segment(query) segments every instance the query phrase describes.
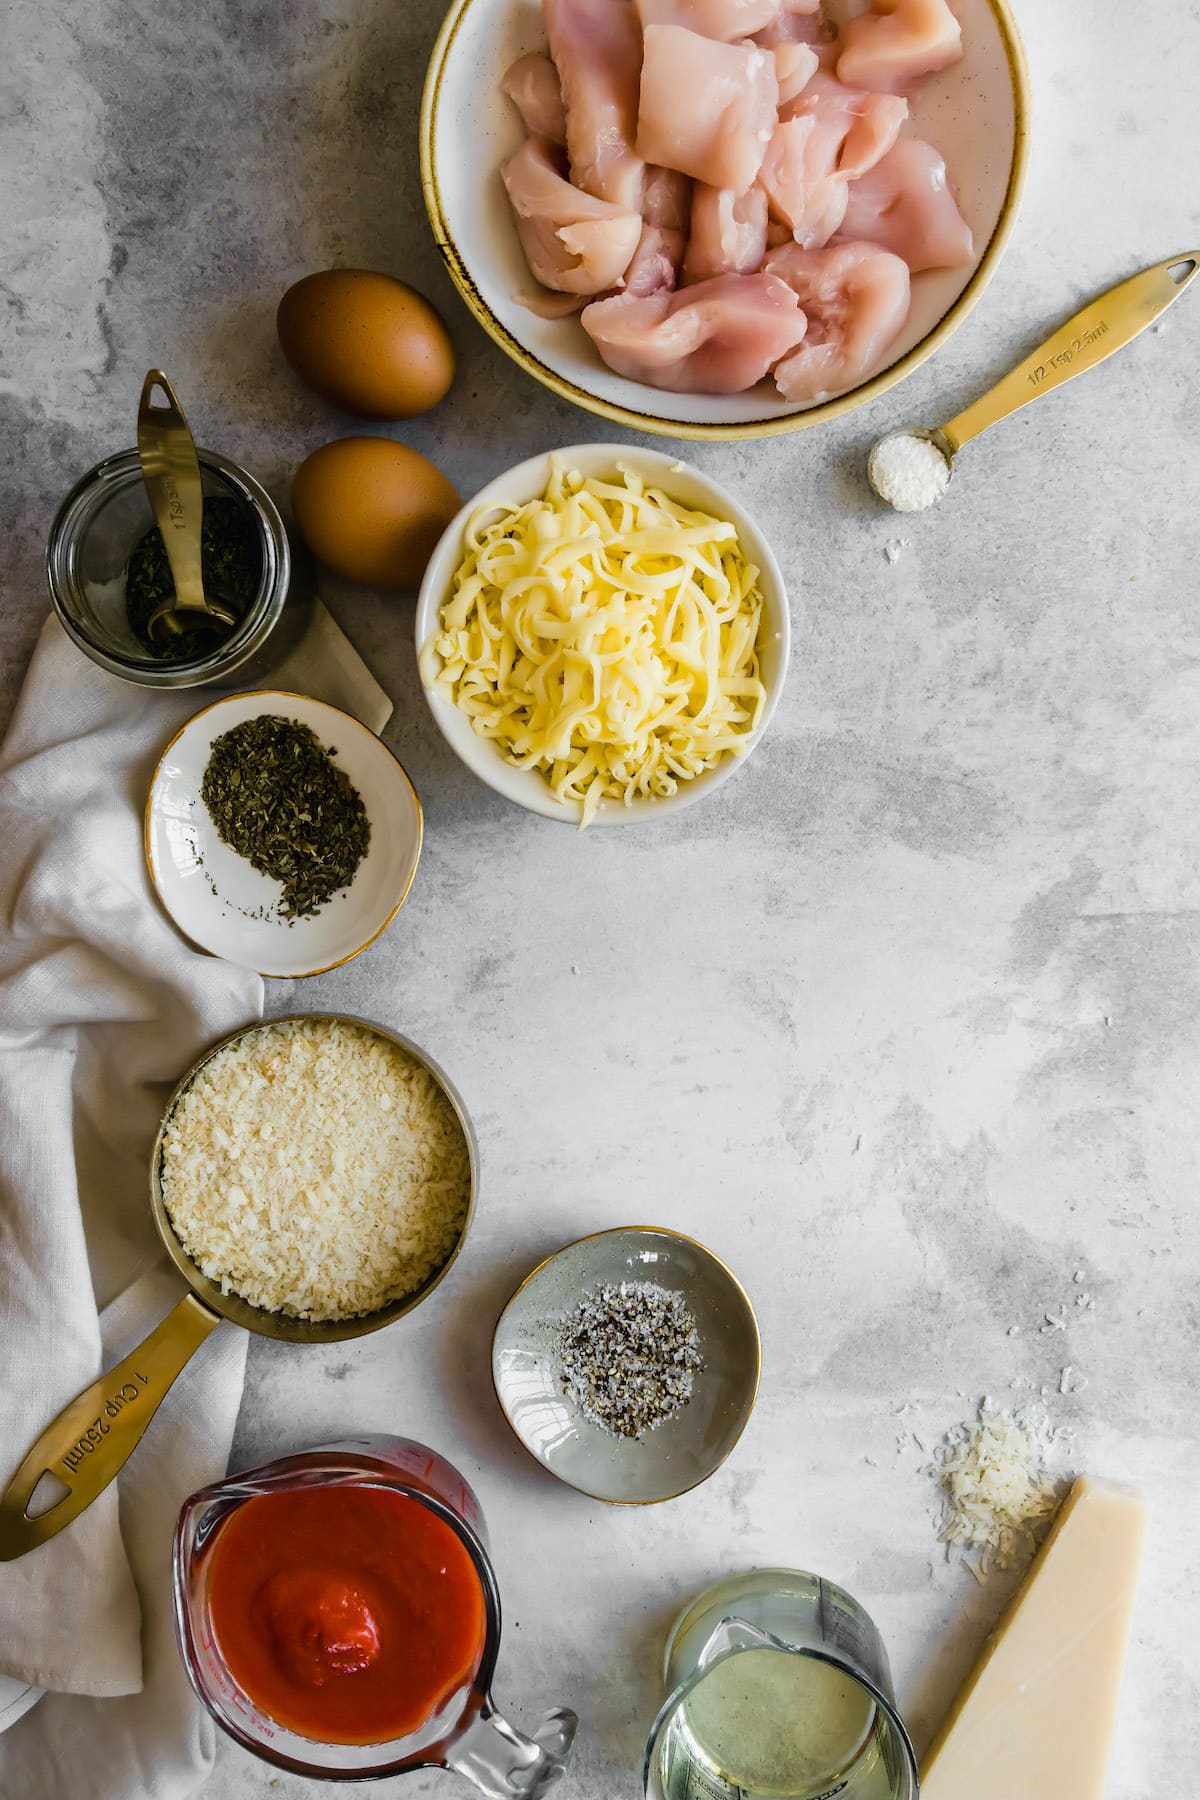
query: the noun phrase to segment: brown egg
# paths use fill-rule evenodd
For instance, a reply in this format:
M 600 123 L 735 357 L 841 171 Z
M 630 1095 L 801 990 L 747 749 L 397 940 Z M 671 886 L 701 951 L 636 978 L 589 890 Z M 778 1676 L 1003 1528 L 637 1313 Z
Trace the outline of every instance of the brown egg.
M 302 279 L 286 292 L 277 310 L 277 331 L 284 354 L 303 382 L 333 404 L 357 416 L 382 420 L 403 418 L 426 412 L 443 398 L 452 383 L 456 363 L 451 340 L 441 317 L 419 293 L 391 276 L 358 268 L 323 271 Z
M 359 435 L 329 443 L 312 453 L 295 472 L 291 499 L 298 529 L 313 554 L 341 576 L 377 588 L 416 589 L 439 536 L 460 506 L 459 495 L 438 469 L 415 450 L 387 439 Z

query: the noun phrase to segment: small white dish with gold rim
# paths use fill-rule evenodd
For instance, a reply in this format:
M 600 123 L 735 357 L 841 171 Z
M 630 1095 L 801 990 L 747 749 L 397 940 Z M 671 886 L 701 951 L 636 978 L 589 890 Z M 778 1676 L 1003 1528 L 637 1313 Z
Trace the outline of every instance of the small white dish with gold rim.
M 297 693 L 258 691 L 223 698 L 194 716 L 169 743 L 154 773 L 145 813 L 145 849 L 151 880 L 164 906 L 180 930 L 199 947 L 228 961 L 273 977 L 300 977 L 319 973 L 350 960 L 379 936 L 403 905 L 414 879 L 421 851 L 423 826 L 420 802 L 403 767 L 370 728 L 341 710 Z M 280 887 L 221 840 L 201 797 L 201 784 L 214 739 L 237 724 L 269 713 L 309 726 L 362 797 L 370 824 L 369 848 L 350 885 L 337 893 L 314 915 L 290 921 L 279 916 Z

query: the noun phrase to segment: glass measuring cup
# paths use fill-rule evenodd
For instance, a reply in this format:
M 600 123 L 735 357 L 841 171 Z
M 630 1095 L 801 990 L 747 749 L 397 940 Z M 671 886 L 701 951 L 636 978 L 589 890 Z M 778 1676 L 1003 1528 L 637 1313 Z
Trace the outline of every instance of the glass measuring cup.
M 916 1754 L 896 1707 L 885 1650 L 873 1621 L 846 1590 L 805 1572 L 769 1568 L 729 1578 L 705 1590 L 677 1620 L 669 1636 L 665 1656 L 666 1699 L 650 1731 L 644 1768 L 646 1800 L 902 1800 L 916 1800 L 918 1789 Z
M 179 1650 L 192 1686 L 217 1723 L 245 1749 L 292 1772 L 330 1780 L 372 1779 L 430 1767 L 453 1768 L 494 1800 L 535 1800 L 562 1776 L 575 1734 L 577 1717 L 566 1707 L 549 1711 L 531 1736 L 518 1731 L 496 1709 L 489 1694 L 500 1642 L 501 1614 L 497 1581 L 486 1549 L 484 1521 L 475 1494 L 452 1464 L 424 1445 L 392 1436 L 367 1435 L 339 1440 L 224 1480 L 195 1493 L 183 1505 L 176 1528 L 173 1557 L 174 1609 Z M 475 1675 L 411 1736 L 369 1745 L 321 1743 L 290 1730 L 265 1714 L 235 1681 L 221 1657 L 212 1624 L 209 1596 L 213 1551 L 224 1521 L 245 1502 L 260 1495 L 334 1484 L 388 1489 L 421 1503 L 454 1530 L 472 1560 L 481 1588 L 485 1612 L 484 1644 Z

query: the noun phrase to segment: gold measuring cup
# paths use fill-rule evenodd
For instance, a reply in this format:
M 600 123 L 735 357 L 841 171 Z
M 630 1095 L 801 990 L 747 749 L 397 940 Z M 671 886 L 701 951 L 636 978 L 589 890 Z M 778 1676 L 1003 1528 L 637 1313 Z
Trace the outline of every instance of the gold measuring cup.
M 375 1023 L 343 1014 L 298 1014 L 237 1029 L 205 1051 L 178 1082 L 166 1106 L 150 1160 L 150 1195 L 153 1218 L 164 1248 L 190 1289 L 142 1343 L 65 1407 L 28 1452 L 0 1499 L 0 1561 L 14 1561 L 54 1536 L 83 1512 L 114 1478 L 131 1455 L 173 1382 L 212 1329 L 224 1319 L 262 1336 L 296 1344 L 331 1343 L 366 1336 L 410 1312 L 436 1288 L 458 1256 L 472 1220 L 478 1183 L 478 1145 L 462 1099 L 442 1069 L 410 1039 Z M 165 1207 L 160 1178 L 163 1135 L 179 1097 L 213 1056 L 252 1032 L 300 1019 L 357 1025 L 395 1043 L 424 1065 L 450 1100 L 469 1148 L 470 1182 L 466 1215 L 457 1241 L 445 1263 L 415 1292 L 361 1317 L 336 1321 L 307 1321 L 256 1307 L 207 1278 L 179 1244 Z M 40 1480 L 49 1472 L 68 1490 L 43 1510 L 31 1514 L 28 1509 Z

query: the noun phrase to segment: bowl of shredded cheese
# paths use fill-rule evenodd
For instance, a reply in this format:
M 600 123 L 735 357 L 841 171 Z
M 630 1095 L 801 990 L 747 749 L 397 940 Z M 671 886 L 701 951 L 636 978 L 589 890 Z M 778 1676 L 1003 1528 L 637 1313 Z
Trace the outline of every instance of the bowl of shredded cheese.
M 486 485 L 451 522 L 428 564 L 416 611 L 416 641 L 422 686 L 438 727 L 459 758 L 498 794 L 544 817 L 585 827 L 643 822 L 694 803 L 730 777 L 762 739 L 784 685 L 790 650 L 789 606 L 780 569 L 761 531 L 732 494 L 701 472 L 663 453 L 614 445 L 585 445 L 531 458 Z

